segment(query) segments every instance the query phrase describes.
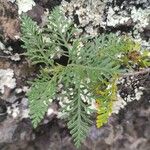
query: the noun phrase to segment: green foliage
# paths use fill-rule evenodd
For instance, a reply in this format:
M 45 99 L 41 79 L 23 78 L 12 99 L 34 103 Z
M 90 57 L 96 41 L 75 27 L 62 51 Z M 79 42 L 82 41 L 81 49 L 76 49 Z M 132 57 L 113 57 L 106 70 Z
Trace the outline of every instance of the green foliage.
M 85 138 L 89 129 L 91 122 L 90 116 L 93 111 L 90 106 L 94 98 L 99 104 L 98 109 L 97 126 L 99 127 L 106 123 L 111 113 L 112 106 L 116 93 L 116 76 L 122 72 L 121 66 L 126 63 L 126 60 L 129 60 L 128 53 L 130 50 L 135 48 L 135 44 L 125 38 L 121 37 L 119 38 L 112 34 L 96 36 L 93 40 L 90 36 L 86 38 L 82 36 L 75 38 L 75 36 L 78 32 L 78 29 L 74 27 L 73 23 L 67 20 L 62 14 L 59 8 L 55 8 L 49 16 L 47 26 L 43 28 L 41 28 L 27 16 L 22 16 L 22 23 L 21 27 L 22 31 L 22 40 L 24 43 L 23 48 L 27 49 L 26 54 L 33 64 L 42 65 L 39 77 L 33 81 L 31 89 L 28 94 L 31 119 L 35 128 L 41 122 L 48 108 L 48 106 L 57 95 L 61 96 L 65 105 L 62 109 L 67 113 L 68 121 L 68 125 L 76 146 L 79 147 L 81 143 Z M 67 92 L 57 92 L 57 88 L 60 83 L 63 84 L 63 90 Z M 68 59 L 66 66 L 61 60 L 62 56 Z M 68 98 L 70 102 L 66 102 L 64 97 Z M 111 83 L 111 88 L 106 87 Z M 73 91 L 69 90 L 72 87 Z M 117 56 L 121 55 L 121 57 Z
M 46 78 L 45 74 L 41 74 L 39 78 L 34 81 L 32 85 L 32 90 L 27 94 L 30 100 L 29 101 L 30 114 L 32 121 L 34 127 L 36 128 L 43 118 L 43 117 L 47 111 L 49 103 L 52 102 L 53 97 L 56 91 L 56 77 L 54 76 L 51 78 Z
M 49 59 L 50 55 L 51 54 L 52 54 L 53 49 L 52 45 L 49 44 L 44 41 L 43 37 L 43 33 L 44 31 L 40 28 L 39 27 L 36 23 L 32 21 L 33 20 L 25 15 L 23 16 L 22 17 L 22 27 L 21 25 L 22 31 L 22 40 L 25 44 L 22 47 L 26 49 L 27 49 L 26 54 L 30 59 L 32 63 L 32 64 L 43 63 L 48 66 L 51 65 L 53 65 L 53 59 Z
M 100 96 L 99 97 L 97 100 L 98 108 L 97 115 L 98 113 L 96 123 L 98 128 L 100 128 L 103 124 L 107 123 L 108 119 L 112 112 L 112 110 L 113 102 L 117 99 L 116 95 L 117 91 L 117 87 L 116 82 L 118 77 L 116 75 L 116 77 L 114 76 L 111 81 L 107 82 L 106 82 L 99 84 L 98 85 L 95 89 L 96 89 L 95 94 Z M 102 88 L 103 87 L 105 88 Z
M 78 147 L 79 147 L 81 142 L 83 141 L 87 134 L 89 130 L 89 124 L 91 124 L 92 123 L 89 117 L 89 114 L 88 116 L 86 112 L 87 106 L 87 104 L 86 106 L 81 98 L 80 94 L 82 93 L 82 88 L 81 90 L 80 85 L 81 84 L 76 84 L 76 86 L 79 86 L 79 87 L 76 87 L 76 91 L 73 96 L 74 96 L 74 97 L 69 105 L 71 109 L 70 109 L 68 113 L 69 113 L 69 117 L 68 128 L 70 129 L 70 133 L 71 133 L 73 138 L 74 138 L 75 145 Z

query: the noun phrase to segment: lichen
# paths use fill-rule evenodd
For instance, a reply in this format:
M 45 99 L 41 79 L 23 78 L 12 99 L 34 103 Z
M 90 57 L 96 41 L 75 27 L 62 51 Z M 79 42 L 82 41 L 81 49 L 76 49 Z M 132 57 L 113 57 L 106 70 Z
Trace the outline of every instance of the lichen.
M 35 2 L 32 0 L 16 0 L 16 2 L 18 6 L 18 12 L 19 16 L 22 12 L 28 12 L 26 11 L 31 10 L 34 5 L 35 7 Z
M 79 22 L 79 26 L 81 27 L 85 27 L 85 31 L 89 34 L 93 35 L 93 36 L 97 34 L 97 30 L 96 26 L 100 26 L 98 25 L 104 26 L 102 25 L 103 19 L 104 11 L 106 4 L 107 0 L 102 1 L 92 0 L 88 1 L 84 0 L 73 0 L 69 3 L 64 0 L 63 0 L 61 4 L 61 8 L 64 14 L 67 14 L 67 17 L 73 20 L 74 20 L 74 16 L 77 16 Z
M 5 89 L 5 86 L 11 89 L 15 88 L 16 86 L 16 79 L 14 77 L 14 73 L 12 69 L 0 69 L 0 92 L 3 93 L 4 93 Z

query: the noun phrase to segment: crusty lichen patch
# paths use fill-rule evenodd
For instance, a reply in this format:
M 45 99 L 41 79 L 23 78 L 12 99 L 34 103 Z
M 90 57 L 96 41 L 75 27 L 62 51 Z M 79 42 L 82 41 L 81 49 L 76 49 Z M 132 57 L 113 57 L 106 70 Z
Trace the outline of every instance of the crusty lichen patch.
M 16 0 L 16 2 L 18 6 L 18 12 L 19 16 L 22 12 L 28 12 L 26 11 L 31 10 L 34 5 L 35 7 L 35 2 L 32 0 Z
M 15 88 L 16 86 L 16 79 L 14 77 L 14 73 L 12 69 L 0 69 L 0 92 L 3 94 L 5 90 L 5 86 L 11 89 Z

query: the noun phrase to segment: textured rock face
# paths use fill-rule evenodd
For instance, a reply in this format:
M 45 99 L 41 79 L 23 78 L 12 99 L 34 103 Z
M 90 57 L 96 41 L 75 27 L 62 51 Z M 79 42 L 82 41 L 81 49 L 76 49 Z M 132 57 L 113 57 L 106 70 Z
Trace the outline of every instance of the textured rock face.
M 49 109 L 46 117 L 40 127 L 35 130 L 33 130 L 31 123 L 29 119 L 28 99 L 24 96 L 28 89 L 28 86 L 24 85 L 25 81 L 28 79 L 25 77 L 34 72 L 33 68 L 28 69 L 22 60 L 18 59 L 19 54 L 14 57 L 3 62 L 0 56 L 0 91 L 7 107 L 7 114 L 3 119 L 0 110 L 0 150 L 69 150 L 77 150 L 72 143 L 71 138 L 64 122 L 55 118 L 57 113 L 58 106 L 54 104 Z M 100 129 L 98 129 L 94 126 L 91 127 L 91 130 L 87 139 L 81 147 L 82 150 L 91 150 L 95 147 L 95 150 L 149 150 L 150 144 L 150 118 L 149 120 L 150 112 L 149 102 L 150 98 L 150 83 L 149 74 L 143 78 L 141 77 L 139 84 L 132 83 L 136 85 L 136 89 L 131 83 L 126 83 L 126 80 L 121 81 L 124 85 L 128 84 L 124 87 L 120 85 L 121 90 L 119 91 L 120 97 L 124 100 L 114 108 L 117 108 L 118 115 L 114 115 L 110 118 L 109 123 Z M 103 0 L 103 2 L 99 0 L 62 0 L 61 6 L 63 11 L 67 17 L 74 20 L 78 24 L 85 34 L 96 35 L 105 32 L 115 32 L 118 34 L 125 34 L 129 35 L 136 40 L 143 42 L 143 47 L 150 48 L 149 38 L 150 34 L 149 16 L 150 4 L 149 0 Z M 20 36 L 18 29 L 19 23 L 18 18 L 16 18 L 18 10 L 17 5 L 13 4 L 14 0 L 8 0 L 9 4 L 5 0 L 1 0 L 0 5 L 5 6 L 3 10 L 2 16 L 0 13 L 0 31 L 3 31 L 4 38 L 15 39 Z M 52 8 L 52 6 L 60 4 L 61 0 L 34 0 L 38 5 L 34 6 L 32 10 L 28 11 L 28 14 L 32 16 L 38 23 L 41 23 L 43 19 L 43 12 L 45 8 Z M 20 53 L 16 45 L 13 49 L 9 48 L 9 50 L 4 52 L 8 56 L 14 51 Z M 0 55 L 2 50 L 6 50 L 9 47 L 0 42 Z M 120 111 L 120 106 L 124 107 L 129 101 L 132 101 L 129 105 Z M 18 60 L 21 65 L 17 65 L 16 60 Z M 138 92 L 139 87 L 145 87 Z M 134 101 L 136 99 L 141 99 L 138 101 Z M 92 3 L 89 7 L 88 3 Z M 144 93 L 142 96 L 141 92 Z
M 81 27 L 85 28 L 85 31 L 89 34 L 94 35 L 92 36 L 97 35 L 98 29 L 99 26 L 103 26 L 103 22 L 104 18 L 103 19 L 104 12 L 107 2 L 107 0 L 103 1 L 104 2 L 95 0 L 93 1 L 78 0 L 78 1 L 73 0 L 70 2 L 66 2 L 68 1 L 63 0 L 61 4 L 62 4 L 62 11 L 67 14 L 68 17 L 73 20 Z
M 12 39 L 14 40 L 18 38 L 19 34 L 19 23 L 18 18 L 17 9 L 16 5 L 12 5 L 14 4 L 8 2 L 5 0 L 1 0 L 0 3 L 0 30 L 1 34 L 3 34 L 5 40 Z
M 3 150 L 7 149 L 10 150 L 18 150 L 19 148 L 23 148 L 27 146 L 29 142 L 33 140 L 34 138 L 34 137 L 31 124 L 26 120 L 22 121 L 18 120 L 15 120 L 11 118 L 7 118 L 5 121 L 0 124 L 0 149 Z
M 77 3 L 73 0 L 70 2 L 63 0 L 62 3 L 62 9 L 65 14 L 71 19 L 76 21 L 75 22 L 83 29 L 83 27 L 86 33 L 94 36 L 104 31 L 109 32 L 116 32 L 119 34 L 125 33 L 132 37 L 137 41 L 142 42 L 143 46 L 150 49 L 149 44 L 150 46 L 149 41 L 150 42 L 148 38 L 145 38 L 150 35 L 143 36 L 141 36 L 145 31 L 149 30 L 150 22 L 150 2 L 147 0 L 140 1 L 128 0 L 114 0 L 116 1 L 111 0 L 107 0 L 101 1 L 95 0 L 89 1 L 81 0 L 77 1 Z
M 13 136 L 15 131 L 17 127 L 16 121 L 12 119 L 6 119 L 2 124 L 1 122 L 0 129 L 0 141 L 1 145 L 3 143 L 12 143 L 13 141 Z

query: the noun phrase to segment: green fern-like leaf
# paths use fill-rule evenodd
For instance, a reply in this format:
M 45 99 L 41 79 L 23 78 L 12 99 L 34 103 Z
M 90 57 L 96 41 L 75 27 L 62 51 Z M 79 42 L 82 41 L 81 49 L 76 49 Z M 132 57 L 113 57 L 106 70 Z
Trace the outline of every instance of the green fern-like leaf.
M 70 134 L 71 132 L 73 139 L 74 137 L 75 146 L 76 144 L 77 148 L 79 148 L 81 143 L 85 138 L 89 130 L 89 125 L 91 122 L 91 121 L 87 113 L 86 114 L 86 110 L 87 104 L 86 106 L 80 96 L 81 92 L 79 91 L 77 92 L 78 96 L 74 96 L 76 97 L 71 101 L 72 105 L 71 110 L 67 113 L 69 113 L 69 118 L 68 127 L 70 130 Z M 80 90 L 79 88 L 78 90 Z
M 103 34 L 94 38 L 81 36 L 77 38 L 74 37 L 79 30 L 73 26 L 73 23 L 67 20 L 58 7 L 56 7 L 49 16 L 47 26 L 41 28 L 27 16 L 22 16 L 22 23 L 21 27 L 22 31 L 22 40 L 24 43 L 23 48 L 27 49 L 26 54 L 33 64 L 41 65 L 42 64 L 40 76 L 32 83 L 31 90 L 28 94 L 31 119 L 35 128 L 41 122 L 48 108 L 49 100 L 52 101 L 54 96 L 61 97 L 62 102 L 65 106 L 61 108 L 67 114 L 68 126 L 76 146 L 79 147 L 81 143 L 85 138 L 91 123 L 90 118 L 93 111 L 90 108 L 91 103 L 96 99 L 99 104 L 98 109 L 97 126 L 99 127 L 106 123 L 111 113 L 113 102 L 116 98 L 116 78 L 114 79 L 118 74 L 122 73 L 121 65 L 125 62 L 122 58 L 128 59 L 128 52 L 135 50 L 135 43 L 122 37 L 119 38 L 112 34 L 105 35 Z M 57 87 L 60 83 L 63 84 L 63 92 L 57 92 Z M 67 63 L 65 66 L 61 59 L 63 57 L 67 58 Z M 112 88 L 107 89 L 108 84 L 110 84 Z M 145 62 L 140 61 L 143 65 Z M 121 59 L 117 57 L 121 55 Z M 68 101 L 65 100 L 66 96 Z
M 88 38 L 81 37 L 80 39 L 74 39 L 73 36 L 77 29 L 74 28 L 72 23 L 68 22 L 64 16 L 61 13 L 57 7 L 52 12 L 49 18 L 47 28 L 40 29 L 31 19 L 26 16 L 23 17 L 22 24 L 22 34 L 23 32 L 22 40 L 25 42 L 24 46 L 27 50 L 26 54 L 31 60 L 34 64 L 38 64 L 44 62 L 45 66 L 42 70 L 42 76 L 36 80 L 33 84 L 29 93 L 28 92 L 30 111 L 31 117 L 34 127 L 36 127 L 43 117 L 48 107 L 49 101 L 56 93 L 56 86 L 61 82 L 64 86 L 65 90 L 73 86 L 73 95 L 67 91 L 68 97 L 72 102 L 68 103 L 64 109 L 68 114 L 68 126 L 75 142 L 76 146 L 79 147 L 81 142 L 85 139 L 87 133 L 90 125 L 90 115 L 86 112 L 90 111 L 88 103 L 85 103 L 83 97 L 87 95 L 82 91 L 87 90 L 91 94 L 88 98 L 88 101 L 93 101 L 94 95 L 90 92 L 91 86 L 105 79 L 109 79 L 110 78 L 119 71 L 119 65 L 114 62 L 111 55 L 106 56 L 101 52 L 104 45 L 109 44 L 109 36 L 106 37 L 103 35 L 92 40 Z M 67 66 L 63 66 L 58 63 L 54 64 L 55 58 L 50 55 L 57 55 L 57 53 L 68 57 L 68 62 Z M 45 35 L 47 38 L 46 32 L 49 34 L 49 40 L 44 41 Z M 62 46 L 67 49 L 67 51 L 63 51 Z M 82 42 L 85 46 L 81 47 L 80 45 Z M 89 78 L 90 83 L 86 82 Z M 70 107 L 69 112 L 66 108 Z M 43 74 L 44 71 L 47 74 Z M 34 43 L 33 45 L 30 43 Z
M 22 47 L 28 50 L 26 51 L 25 55 L 31 60 L 32 64 L 37 64 L 42 63 L 48 66 L 52 66 L 54 62 L 53 59 L 50 59 L 51 55 L 54 53 L 53 50 L 54 49 L 53 44 L 50 44 L 45 41 L 43 37 L 43 30 L 35 23 L 37 22 L 32 21 L 32 19 L 25 15 L 23 15 L 22 18 L 22 22 L 21 26 L 22 32 L 22 36 L 21 38 L 24 43 L 25 43 Z
M 36 128 L 43 118 L 43 117 L 47 111 L 49 105 L 52 101 L 56 91 L 56 81 L 55 77 L 51 78 L 50 82 L 45 76 L 41 76 L 33 82 L 32 85 L 31 89 L 32 89 L 27 95 L 29 98 L 29 102 L 30 114 L 34 128 Z
M 117 97 L 116 95 L 117 91 L 117 87 L 116 83 L 117 79 L 117 76 L 114 76 L 114 78 L 112 78 L 112 81 L 103 83 L 104 88 L 102 90 L 101 87 L 102 86 L 100 83 L 96 89 L 96 94 L 99 95 L 97 99 L 98 107 L 96 123 L 97 127 L 99 128 L 105 124 L 108 120 L 112 112 L 112 110 L 113 102 L 116 101 Z
M 83 100 L 81 95 L 84 95 L 83 91 L 88 88 L 84 86 L 83 85 L 81 73 L 81 71 L 79 74 L 80 69 L 75 71 L 69 68 L 66 75 L 65 76 L 62 81 L 64 81 L 64 86 L 66 86 L 65 90 L 66 88 L 67 90 L 68 84 L 74 88 L 73 93 L 71 93 L 68 89 L 67 91 L 67 95 L 70 101 L 63 109 L 68 113 L 68 118 L 69 122 L 68 123 L 68 127 L 73 138 L 76 146 L 77 147 L 79 148 L 81 143 L 85 138 L 89 130 L 89 127 L 92 122 L 90 119 L 90 115 L 87 112 L 87 108 L 90 106 L 87 104 L 85 104 Z M 69 80 L 66 78 L 71 78 L 71 80 Z M 68 111 L 68 107 L 70 108 Z M 65 81 L 67 80 L 67 82 Z

